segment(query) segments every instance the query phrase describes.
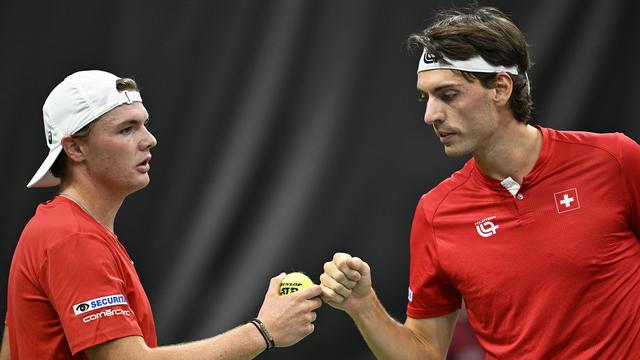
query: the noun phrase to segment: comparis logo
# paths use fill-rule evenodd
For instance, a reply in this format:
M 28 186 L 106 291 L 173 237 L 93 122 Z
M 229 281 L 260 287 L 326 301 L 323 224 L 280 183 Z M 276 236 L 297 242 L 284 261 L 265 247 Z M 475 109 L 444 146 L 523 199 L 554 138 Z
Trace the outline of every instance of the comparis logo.
M 499 225 L 495 225 L 491 220 L 495 219 L 496 217 L 494 216 L 489 217 L 476 222 L 475 225 L 477 231 L 479 235 L 486 238 L 496 234 L 499 227 Z
M 109 317 L 119 315 L 127 316 L 131 316 L 131 312 L 130 310 L 122 309 L 116 309 L 114 310 L 108 309 L 105 310 L 97 313 L 91 314 L 83 318 L 83 322 L 86 323 L 99 319 L 103 317 Z

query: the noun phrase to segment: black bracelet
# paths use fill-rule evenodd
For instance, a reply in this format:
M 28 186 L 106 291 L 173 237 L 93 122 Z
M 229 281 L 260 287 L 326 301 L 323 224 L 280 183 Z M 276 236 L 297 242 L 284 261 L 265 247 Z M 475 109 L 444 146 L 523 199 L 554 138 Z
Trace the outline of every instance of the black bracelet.
M 255 318 L 250 322 L 258 329 L 260 333 L 263 337 L 267 346 L 266 351 L 275 347 L 275 343 L 272 336 L 271 335 L 262 321 L 257 318 Z

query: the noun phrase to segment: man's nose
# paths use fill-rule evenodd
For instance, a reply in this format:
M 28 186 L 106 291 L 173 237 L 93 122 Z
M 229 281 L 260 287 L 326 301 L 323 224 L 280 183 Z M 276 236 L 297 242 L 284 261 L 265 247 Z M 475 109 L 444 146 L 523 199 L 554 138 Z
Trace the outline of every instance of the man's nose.
M 143 126 L 144 135 L 142 140 L 140 144 L 143 150 L 150 149 L 156 146 L 157 145 L 157 141 L 155 137 L 149 130 L 146 126 L 144 128 Z
M 444 111 L 441 102 L 431 97 L 427 100 L 424 117 L 424 122 L 428 125 L 432 125 L 437 122 L 442 122 L 444 119 Z

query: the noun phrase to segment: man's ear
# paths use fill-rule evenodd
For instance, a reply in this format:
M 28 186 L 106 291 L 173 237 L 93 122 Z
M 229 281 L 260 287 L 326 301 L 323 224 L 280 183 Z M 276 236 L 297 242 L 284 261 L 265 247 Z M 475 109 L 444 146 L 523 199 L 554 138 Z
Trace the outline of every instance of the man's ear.
M 84 148 L 82 144 L 80 139 L 69 136 L 64 136 L 61 141 L 61 144 L 65 153 L 70 160 L 76 162 L 82 162 L 85 158 Z
M 500 106 L 507 106 L 511 95 L 513 90 L 513 82 L 512 78 L 506 72 L 501 72 L 496 74 L 493 84 L 495 92 L 493 100 Z

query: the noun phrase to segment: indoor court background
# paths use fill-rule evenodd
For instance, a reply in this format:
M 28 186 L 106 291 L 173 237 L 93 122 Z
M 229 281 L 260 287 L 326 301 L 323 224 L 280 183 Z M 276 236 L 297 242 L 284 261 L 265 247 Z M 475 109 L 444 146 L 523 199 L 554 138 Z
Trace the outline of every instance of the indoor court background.
M 403 322 L 408 286 L 408 239 L 413 212 L 420 196 L 459 168 L 466 159 L 447 159 L 433 131 L 422 122 L 423 103 L 418 102 L 415 87 L 418 52 L 410 55 L 405 46 L 407 36 L 422 29 L 435 10 L 467 1 L 384 0 L 66 1 L 32 2 L 0 0 L 0 168 L 2 172 L 0 226 L 0 315 L 6 312 L 6 285 L 11 257 L 22 228 L 34 212 L 36 204 L 53 196 L 55 189 L 27 190 L 25 186 L 45 156 L 41 107 L 50 90 L 72 71 L 97 68 L 135 78 L 141 87 L 145 106 L 151 114 L 150 128 L 158 140 L 151 163 L 151 185 L 127 199 L 116 220 L 116 232 L 134 260 L 153 307 L 161 345 L 209 337 L 256 317 L 270 278 L 281 272 L 304 271 L 317 281 L 323 265 L 337 250 L 363 257 L 372 266 L 374 287 L 389 312 Z M 535 104 L 534 123 L 553 128 L 622 133 L 640 141 L 640 35 L 636 7 L 632 0 L 569 0 L 505 1 L 478 1 L 507 11 L 527 36 L 534 65 L 529 74 Z M 265 359 L 373 359 L 349 317 L 325 305 L 319 310 L 315 333 L 291 348 L 277 349 L 261 355 Z M 473 347 L 461 348 L 472 339 L 461 321 L 450 355 L 452 359 L 478 360 L 483 354 Z

